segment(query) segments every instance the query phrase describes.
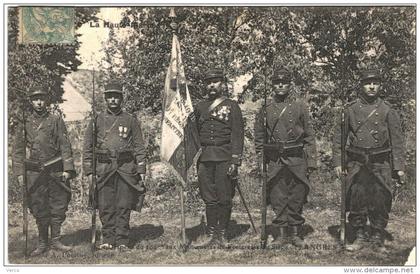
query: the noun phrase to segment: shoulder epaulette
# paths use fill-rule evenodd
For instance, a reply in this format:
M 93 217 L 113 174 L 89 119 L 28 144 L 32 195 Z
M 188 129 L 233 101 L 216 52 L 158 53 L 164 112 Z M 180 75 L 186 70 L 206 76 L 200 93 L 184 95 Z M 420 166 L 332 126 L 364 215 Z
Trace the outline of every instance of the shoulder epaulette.
M 392 108 L 393 106 L 390 102 L 383 100 L 384 104 Z
M 353 105 L 357 102 L 357 100 L 353 100 L 355 101 L 348 102 L 343 106 L 346 108 L 348 108 Z
M 130 113 L 126 111 L 124 111 L 123 114 L 125 114 L 129 116 L 130 117 L 135 117 L 135 114 L 134 113 Z
M 273 100 L 271 99 L 267 99 L 266 105 L 269 106 L 273 103 Z M 262 106 L 264 104 L 263 100 L 262 102 Z
M 47 118 L 50 117 L 55 121 L 61 120 L 62 118 L 61 114 L 58 112 L 49 112 L 49 116 L 48 114 Z

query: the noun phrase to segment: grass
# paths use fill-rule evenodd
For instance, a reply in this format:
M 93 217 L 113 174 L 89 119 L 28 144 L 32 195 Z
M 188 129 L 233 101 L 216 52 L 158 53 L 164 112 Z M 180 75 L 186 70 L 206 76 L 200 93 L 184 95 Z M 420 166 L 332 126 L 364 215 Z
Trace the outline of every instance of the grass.
M 194 248 L 199 241 L 204 229 L 201 216 L 187 215 L 186 221 L 187 227 L 187 236 L 191 247 L 184 253 L 180 244 L 180 216 L 176 214 L 162 218 L 152 210 L 141 214 L 133 212 L 131 222 L 130 244 L 132 249 L 122 254 L 116 251 L 97 251 L 92 255 L 90 251 L 90 226 L 89 222 L 90 217 L 87 213 L 75 212 L 70 212 L 63 226 L 63 243 L 74 246 L 72 251 L 66 254 L 54 251 L 50 251 L 39 257 L 25 259 L 22 253 L 24 244 L 20 217 L 14 206 L 9 206 L 8 263 L 13 264 L 21 264 L 90 265 L 119 264 L 130 265 L 284 265 L 309 265 L 313 266 L 332 265 L 363 266 L 380 265 L 378 266 L 404 265 L 410 251 L 415 244 L 415 214 L 408 212 L 403 215 L 391 215 L 387 230 L 389 234 L 386 243 L 389 252 L 385 254 L 380 254 L 368 248 L 356 253 L 341 252 L 337 240 L 337 232 L 339 212 L 335 210 L 306 208 L 305 212 L 306 222 L 303 231 L 307 247 L 301 250 L 289 245 L 281 249 L 268 248 L 264 250 L 259 248 L 259 235 L 253 233 L 246 215 L 240 212 L 235 208 L 228 234 L 232 249 L 204 249 Z M 34 249 L 37 243 L 34 219 L 31 216 L 29 226 L 29 250 Z M 255 223 L 259 225 L 260 219 L 258 211 L 252 211 Z M 273 216 L 270 210 L 268 220 Z

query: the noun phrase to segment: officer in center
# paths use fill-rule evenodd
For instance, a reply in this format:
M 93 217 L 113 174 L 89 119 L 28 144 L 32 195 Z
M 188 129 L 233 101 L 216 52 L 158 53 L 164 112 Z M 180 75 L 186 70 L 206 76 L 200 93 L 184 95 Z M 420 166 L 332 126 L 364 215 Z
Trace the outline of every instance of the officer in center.
M 227 88 L 224 74 L 221 69 L 212 69 L 207 72 L 204 80 L 206 84 L 208 98 L 200 103 L 194 108 L 197 120 L 200 140 L 202 148 L 202 153 L 198 161 L 198 177 L 201 196 L 206 206 L 207 232 L 208 237 L 204 246 L 211 245 L 224 247 L 226 244 L 226 231 L 231 216 L 232 202 L 235 187 L 232 180 L 238 173 L 238 168 L 241 163 L 244 139 L 244 127 L 242 115 L 240 108 L 237 102 L 223 96 Z

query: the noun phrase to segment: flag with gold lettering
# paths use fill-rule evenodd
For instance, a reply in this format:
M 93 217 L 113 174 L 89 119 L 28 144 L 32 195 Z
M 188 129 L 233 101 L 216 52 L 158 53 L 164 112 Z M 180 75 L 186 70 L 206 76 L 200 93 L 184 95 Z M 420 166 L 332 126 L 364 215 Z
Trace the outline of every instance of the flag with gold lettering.
M 161 160 L 170 164 L 176 171 L 185 184 L 187 180 L 187 172 L 193 163 L 200 146 L 198 132 L 194 114 L 193 107 L 187 84 L 181 57 L 180 44 L 176 35 L 173 34 L 171 58 L 166 77 L 163 98 L 163 112 L 162 127 L 161 150 Z

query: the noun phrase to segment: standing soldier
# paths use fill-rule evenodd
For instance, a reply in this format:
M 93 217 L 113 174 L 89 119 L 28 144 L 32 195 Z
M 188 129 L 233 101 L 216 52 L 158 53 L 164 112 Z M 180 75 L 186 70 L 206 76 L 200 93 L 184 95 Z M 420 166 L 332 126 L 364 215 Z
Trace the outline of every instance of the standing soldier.
M 268 165 L 267 194 L 267 200 L 271 203 L 275 216 L 271 224 L 276 228 L 274 245 L 286 245 L 289 241 L 289 231 L 291 235 L 291 243 L 298 247 L 304 247 L 304 242 L 299 236 L 299 231 L 305 220 L 301 213 L 310 188 L 308 176 L 316 167 L 315 157 L 316 153 L 315 141 L 312 127 L 310 123 L 308 110 L 305 103 L 291 100 L 289 96 L 291 77 L 290 72 L 283 68 L 275 70 L 272 80 L 273 90 L 272 100 L 267 105 L 264 114 L 264 106 L 257 115 L 255 123 L 255 141 L 256 151 L 260 159 L 264 148 L 265 161 Z M 264 115 L 266 115 L 266 129 L 264 123 Z M 263 141 L 266 136 L 268 144 Z
M 361 75 L 359 98 L 344 109 L 346 119 L 348 144 L 346 148 L 347 154 L 347 192 L 346 207 L 349 212 L 348 220 L 356 233 L 356 240 L 345 248 L 350 251 L 355 251 L 363 248 L 368 239 L 365 229 L 368 217 L 372 230 L 372 235 L 371 239 L 378 251 L 386 251 L 384 247 L 384 231 L 388 221 L 392 200 L 391 184 L 392 180 L 392 172 L 399 176 L 403 176 L 405 162 L 403 146 L 403 137 L 399 117 L 397 113 L 389 104 L 378 97 L 381 86 L 381 76 L 379 70 L 364 70 Z M 334 143 L 334 160 L 337 176 L 341 175 L 342 169 L 340 159 L 341 131 L 338 125 Z
M 91 185 L 92 181 L 92 148 L 93 138 L 96 138 L 97 180 L 97 191 L 95 199 L 102 225 L 103 242 L 98 248 L 106 250 L 116 247 L 121 251 L 128 249 L 129 237 L 129 223 L 131 210 L 135 209 L 139 197 L 145 190 L 143 183 L 146 170 L 145 160 L 146 156 L 140 123 L 135 117 L 122 110 L 123 94 L 121 85 L 116 82 L 112 82 L 105 87 L 105 99 L 107 107 L 106 111 L 98 114 L 96 118 L 96 136 L 93 136 L 92 127 L 92 120 L 89 124 L 85 134 L 84 153 L 84 171 Z
M 30 99 L 32 110 L 23 123 L 19 125 L 14 152 L 15 159 L 14 164 L 19 183 L 23 184 L 24 177 L 23 173 L 26 169 L 28 192 L 28 207 L 36 220 L 39 236 L 39 245 L 30 255 L 37 256 L 45 253 L 48 249 L 48 238 L 49 226 L 51 230 L 51 248 L 65 252 L 72 249 L 61 243 L 61 226 L 65 219 L 71 195 L 69 179 L 75 177 L 75 172 L 71 147 L 64 122 L 60 116 L 50 113 L 47 109 L 47 93 L 44 87 L 38 86 L 30 89 Z
M 212 69 L 206 73 L 205 80 L 207 87 L 208 99 L 199 103 L 195 108 L 202 151 L 201 155 L 198 162 L 198 177 L 201 196 L 206 206 L 207 232 L 208 240 L 203 246 L 210 246 L 219 244 L 222 247 L 226 245 L 226 230 L 230 220 L 235 186 L 232 181 L 232 178 L 236 177 L 238 172 L 238 165 L 240 167 L 243 148 L 244 128 L 242 116 L 238 103 L 221 95 L 226 90 L 225 78 L 222 69 Z

